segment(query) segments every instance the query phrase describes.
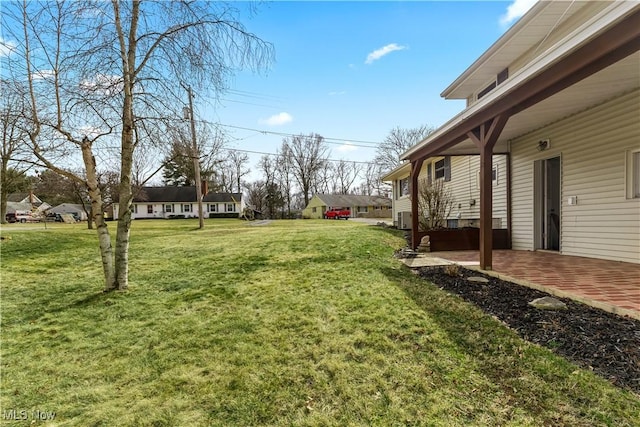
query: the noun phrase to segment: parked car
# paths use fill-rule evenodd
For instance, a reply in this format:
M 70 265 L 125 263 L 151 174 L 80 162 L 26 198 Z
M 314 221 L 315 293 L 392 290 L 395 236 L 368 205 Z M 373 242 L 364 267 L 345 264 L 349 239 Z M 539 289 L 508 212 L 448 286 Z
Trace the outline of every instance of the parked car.
M 33 216 L 31 212 L 23 212 L 17 211 L 13 213 L 7 213 L 5 216 L 6 221 L 10 223 L 14 223 L 18 222 L 22 223 L 31 222 L 39 222 L 41 218 Z
M 351 213 L 349 209 L 333 209 L 324 213 L 324 218 L 327 219 L 343 219 L 347 220 L 351 217 Z

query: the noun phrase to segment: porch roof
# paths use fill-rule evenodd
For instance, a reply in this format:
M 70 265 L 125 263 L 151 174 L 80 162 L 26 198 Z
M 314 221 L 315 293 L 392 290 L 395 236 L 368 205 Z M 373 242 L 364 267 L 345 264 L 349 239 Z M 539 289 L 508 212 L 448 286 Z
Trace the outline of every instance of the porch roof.
M 477 146 L 467 137 L 467 133 L 500 114 L 506 114 L 510 117 L 495 146 L 494 153 L 505 153 L 509 151 L 509 141 L 543 126 L 599 104 L 617 95 L 637 89 L 640 85 L 640 52 L 640 2 L 613 2 L 604 9 L 556 44 L 555 48 L 547 51 L 509 77 L 506 81 L 484 97 L 461 112 L 400 157 L 404 160 L 414 160 L 435 155 L 453 155 L 480 154 Z

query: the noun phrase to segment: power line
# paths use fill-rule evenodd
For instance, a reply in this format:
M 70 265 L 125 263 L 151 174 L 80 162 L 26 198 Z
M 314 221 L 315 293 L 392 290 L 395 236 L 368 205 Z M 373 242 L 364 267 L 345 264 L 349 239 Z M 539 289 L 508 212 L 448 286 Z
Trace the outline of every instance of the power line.
M 224 150 L 254 154 L 258 154 L 272 156 L 278 156 L 281 154 L 277 153 L 264 152 L 232 148 L 225 147 L 221 148 Z M 342 161 L 348 163 L 364 164 L 369 165 L 375 165 L 375 162 L 368 162 L 358 161 L 346 160 L 326 159 L 327 161 L 334 162 L 340 162 Z
M 378 142 L 340 138 L 326 137 L 322 136 L 324 142 L 331 144 L 344 145 L 343 143 L 350 143 L 350 145 L 367 148 L 376 148 L 381 144 Z M 295 134 L 263 130 L 221 123 L 214 123 L 200 118 L 200 122 L 215 126 L 220 126 L 230 128 L 243 130 L 255 132 L 263 134 L 275 135 L 277 136 L 296 137 L 300 134 Z M 342 143 L 339 144 L 329 141 L 339 141 Z M 368 145 L 359 145 L 361 144 L 370 144 Z

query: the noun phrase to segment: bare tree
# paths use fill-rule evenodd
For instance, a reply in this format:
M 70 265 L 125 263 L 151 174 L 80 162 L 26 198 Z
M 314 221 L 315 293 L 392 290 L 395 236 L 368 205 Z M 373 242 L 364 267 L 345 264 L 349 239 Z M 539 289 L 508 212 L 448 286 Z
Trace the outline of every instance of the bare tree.
M 227 76 L 236 69 L 244 67 L 259 68 L 272 60 L 272 47 L 250 32 L 238 21 L 239 11 L 229 4 L 216 2 L 164 1 L 113 1 L 109 2 L 73 2 L 11 3 L 3 5 L 2 22 L 6 35 L 16 40 L 16 54 L 8 61 L 11 73 L 28 82 L 28 99 L 30 126 L 28 133 L 30 147 L 39 164 L 86 186 L 91 200 L 93 217 L 96 223 L 106 290 L 122 290 L 128 288 L 129 248 L 134 159 L 139 146 L 150 143 L 144 135 L 152 135 L 151 129 L 164 129 L 181 115 L 182 105 L 177 102 L 183 84 L 192 86 L 201 93 L 224 89 Z M 118 218 L 115 249 L 103 216 L 103 199 L 98 180 L 97 161 L 109 157 L 119 162 Z M 64 167 L 67 161 L 81 158 L 86 176 L 74 174 Z
M 340 194 L 349 194 L 356 180 L 359 176 L 362 169 L 362 166 L 353 162 L 348 162 L 344 160 L 340 160 L 334 164 L 333 170 L 338 187 L 336 192 Z
M 247 205 L 252 208 L 260 212 L 264 212 L 267 192 L 265 181 L 259 180 L 254 182 L 246 184 L 245 185 L 247 196 Z
M 228 161 L 231 169 L 232 169 L 237 191 L 239 194 L 241 191 L 241 181 L 242 177 L 247 175 L 251 170 L 244 166 L 249 162 L 249 156 L 245 153 L 233 150 L 229 150 L 229 154 Z
M 374 162 L 379 165 L 379 175 L 389 172 L 399 165 L 401 155 L 410 148 L 424 139 L 436 129 L 426 125 L 422 125 L 416 128 L 406 129 L 398 127 L 392 129 L 378 148 Z
M 0 222 L 5 224 L 6 220 L 7 201 L 9 192 L 25 180 L 24 176 L 30 166 L 19 167 L 27 154 L 24 149 L 28 137 L 24 115 L 26 108 L 25 89 L 16 83 L 0 79 L 0 93 L 2 93 L 0 108 L 0 118 L 2 129 L 2 146 L 0 154 Z
M 276 159 L 277 184 L 281 190 L 284 204 L 286 208 L 286 217 L 291 219 L 292 213 L 292 209 L 293 175 L 292 170 L 293 166 L 290 157 L 285 153 L 280 153 Z M 284 211 L 282 216 L 284 217 Z
M 418 203 L 419 225 L 421 230 L 431 230 L 446 227 L 447 221 L 453 207 L 454 199 L 449 189 L 444 184 L 444 180 L 440 179 L 433 181 L 426 179 L 421 179 L 418 188 Z
M 308 204 L 312 187 L 320 172 L 325 166 L 327 162 L 327 154 L 328 150 L 323 137 L 317 134 L 292 136 L 283 140 L 282 151 L 291 161 L 292 167 L 292 173 L 300 187 L 302 194 L 305 206 Z

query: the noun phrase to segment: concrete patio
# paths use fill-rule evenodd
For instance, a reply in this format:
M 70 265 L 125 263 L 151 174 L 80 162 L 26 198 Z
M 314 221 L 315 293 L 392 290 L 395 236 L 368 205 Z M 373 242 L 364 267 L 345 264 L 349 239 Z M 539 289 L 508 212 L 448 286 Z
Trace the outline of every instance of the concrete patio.
M 479 270 L 479 251 L 454 251 L 422 253 L 415 258 L 407 258 L 402 261 L 411 268 L 455 263 L 509 281 L 541 290 L 560 297 L 567 297 L 607 311 L 640 319 L 640 264 L 629 263 L 563 255 L 554 252 L 536 251 L 493 250 L 493 271 Z

